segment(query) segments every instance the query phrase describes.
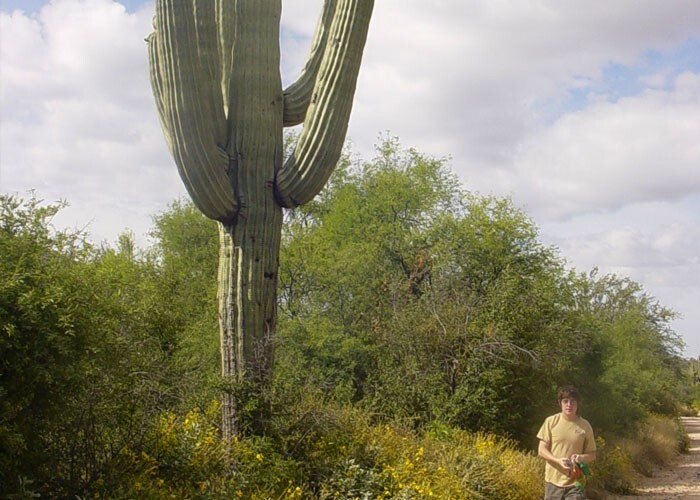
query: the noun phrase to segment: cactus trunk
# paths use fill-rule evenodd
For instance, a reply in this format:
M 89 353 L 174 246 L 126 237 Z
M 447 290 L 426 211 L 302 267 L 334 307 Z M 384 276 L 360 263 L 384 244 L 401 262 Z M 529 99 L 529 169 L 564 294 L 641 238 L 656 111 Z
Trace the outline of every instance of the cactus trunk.
M 283 92 L 279 70 L 279 28 L 282 0 L 157 0 L 153 32 L 148 38 L 151 81 L 162 127 L 181 177 L 196 206 L 207 216 L 219 222 L 220 242 L 219 288 L 222 372 L 233 388 L 223 395 L 223 433 L 228 438 L 242 431 L 237 388 L 251 387 L 265 391 L 272 364 L 272 336 L 275 325 L 277 275 L 283 210 L 310 201 L 322 188 L 341 154 L 362 54 L 374 1 L 370 0 L 326 0 L 307 63 L 297 81 Z M 304 122 L 303 130 L 291 157 L 282 165 L 283 127 Z
M 282 218 L 278 207 L 275 214 L 266 214 L 266 225 L 241 223 L 234 227 L 219 223 L 220 247 L 219 270 L 219 314 L 221 333 L 222 374 L 230 383 L 223 395 L 222 406 L 223 428 L 226 438 L 242 433 L 244 427 L 257 426 L 260 422 L 242 422 L 240 417 L 239 400 L 243 392 L 253 390 L 262 395 L 266 394 L 270 378 L 272 358 L 272 335 L 275 325 L 277 274 Z M 260 417 L 265 408 L 259 407 L 256 417 Z

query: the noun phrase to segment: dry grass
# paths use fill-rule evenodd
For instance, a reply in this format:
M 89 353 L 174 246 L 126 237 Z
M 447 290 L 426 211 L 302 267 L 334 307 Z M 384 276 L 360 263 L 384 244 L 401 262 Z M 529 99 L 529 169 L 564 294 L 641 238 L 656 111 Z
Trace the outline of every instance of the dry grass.
M 653 416 L 640 426 L 639 434 L 635 439 L 626 441 L 623 446 L 628 451 L 635 469 L 639 472 L 647 476 L 651 475 L 655 467 L 668 465 L 676 459 L 682 450 L 682 433 L 677 422 L 667 417 Z
M 605 492 L 621 494 L 628 494 L 633 493 L 636 473 L 649 477 L 658 468 L 672 464 L 687 447 L 688 440 L 679 421 L 668 417 L 652 416 L 645 421 L 639 428 L 635 436 L 607 443 L 600 437 L 598 441 L 598 459 L 594 465 L 594 474 L 592 484 L 591 498 L 605 498 Z

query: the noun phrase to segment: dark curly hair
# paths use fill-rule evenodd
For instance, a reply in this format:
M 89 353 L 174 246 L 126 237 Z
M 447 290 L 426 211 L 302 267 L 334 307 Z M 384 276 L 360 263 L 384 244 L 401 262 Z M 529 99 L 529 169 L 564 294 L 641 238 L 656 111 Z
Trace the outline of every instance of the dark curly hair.
M 578 390 L 574 386 L 568 385 L 570 386 L 565 386 L 559 389 L 557 399 L 559 405 L 563 399 L 575 399 L 578 403 L 580 400 L 580 396 Z

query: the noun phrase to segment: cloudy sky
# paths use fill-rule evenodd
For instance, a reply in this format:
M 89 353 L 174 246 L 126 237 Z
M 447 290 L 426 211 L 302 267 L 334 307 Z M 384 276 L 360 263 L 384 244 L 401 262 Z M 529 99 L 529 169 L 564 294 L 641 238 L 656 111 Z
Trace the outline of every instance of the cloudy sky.
M 348 136 L 359 154 L 369 159 L 380 135 L 389 132 L 404 144 L 430 155 L 451 157 L 450 165 L 469 190 L 510 197 L 538 224 L 543 242 L 557 246 L 570 265 L 583 272 L 594 267 L 633 278 L 662 303 L 682 314 L 672 325 L 686 342 L 686 356 L 700 356 L 700 17 L 697 0 L 441 0 L 377 0 Z M 186 196 L 163 140 L 148 82 L 145 38 L 151 29 L 153 6 L 151 0 L 0 0 L 0 192 L 27 197 L 31 189 L 46 201 L 67 200 L 70 205 L 56 222 L 64 227 L 87 229 L 93 240 L 114 243 L 119 233 L 130 228 L 145 247 L 152 217 L 178 196 Z M 304 61 L 321 0 L 284 0 L 282 77 L 291 82 Z

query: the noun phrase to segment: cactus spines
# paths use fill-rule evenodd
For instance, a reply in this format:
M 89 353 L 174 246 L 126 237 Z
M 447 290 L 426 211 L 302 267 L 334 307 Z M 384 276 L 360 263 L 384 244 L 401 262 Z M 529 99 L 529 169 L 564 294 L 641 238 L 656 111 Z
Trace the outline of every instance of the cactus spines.
M 359 69 L 374 0 L 325 0 L 307 62 L 297 80 L 284 91 L 281 86 L 279 39 L 281 0 L 157 0 L 153 31 L 148 40 L 151 82 L 162 127 L 184 185 L 196 206 L 207 216 L 220 222 L 219 305 L 223 375 L 235 383 L 249 382 L 263 385 L 268 382 L 272 355 L 270 339 L 275 326 L 277 275 L 283 210 L 310 201 L 323 187 L 339 158 L 346 133 Z M 230 437 L 241 430 L 235 397 L 228 391 L 224 396 L 223 423 L 224 435 Z M 303 129 L 290 158 L 282 165 L 283 127 L 303 123 Z

